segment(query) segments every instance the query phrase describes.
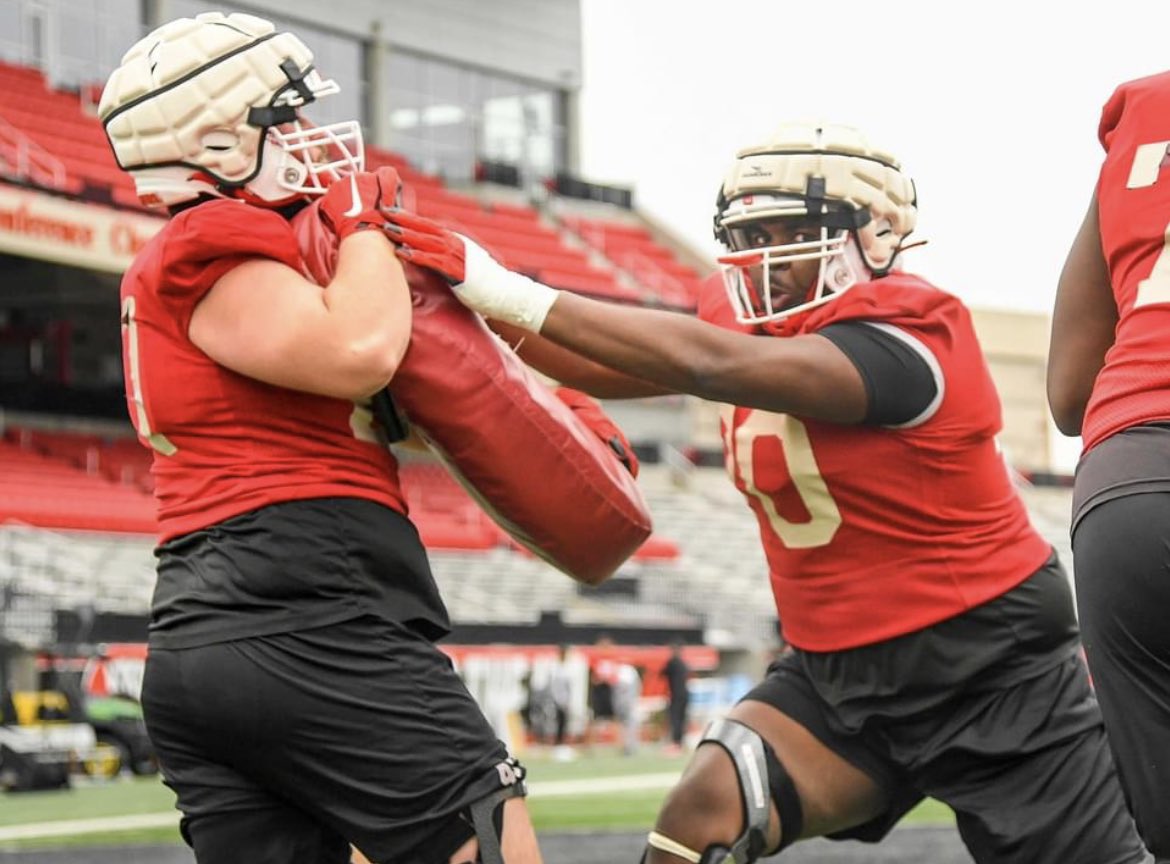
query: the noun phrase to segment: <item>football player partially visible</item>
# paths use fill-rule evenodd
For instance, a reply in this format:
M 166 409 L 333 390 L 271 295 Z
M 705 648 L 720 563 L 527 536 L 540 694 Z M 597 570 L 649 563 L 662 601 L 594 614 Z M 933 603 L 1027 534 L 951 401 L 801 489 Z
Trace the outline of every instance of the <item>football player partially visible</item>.
M 1098 133 L 1105 155 L 1090 205 L 1070 250 L 1059 280 L 1049 354 L 1048 393 L 1055 422 L 1066 435 L 1081 435 L 1083 449 L 1075 480 L 1072 526 L 1077 601 L 1087 656 L 1122 780 L 1143 839 L 1160 864 L 1170 861 L 1170 610 L 1170 369 L 1165 338 L 1170 328 L 1170 281 L 1167 277 L 1170 211 L 1170 177 L 1165 169 L 1170 127 L 1170 72 L 1120 84 L 1103 108 Z

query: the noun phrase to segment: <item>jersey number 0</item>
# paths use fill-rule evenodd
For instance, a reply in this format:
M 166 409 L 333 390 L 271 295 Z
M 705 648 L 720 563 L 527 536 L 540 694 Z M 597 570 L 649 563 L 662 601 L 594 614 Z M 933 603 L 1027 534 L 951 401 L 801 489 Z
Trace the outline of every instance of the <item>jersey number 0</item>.
M 831 542 L 841 524 L 840 510 L 820 472 L 804 423 L 790 415 L 751 410 L 737 428 L 734 424 L 735 407 L 723 406 L 721 413 L 727 468 L 735 481 L 737 469 L 745 492 L 758 502 L 772 529 L 786 547 L 794 549 L 821 547 Z M 809 515 L 809 521 L 794 522 L 780 515 L 775 496 L 758 488 L 755 479 L 756 444 L 769 438 L 778 440 L 794 487 Z

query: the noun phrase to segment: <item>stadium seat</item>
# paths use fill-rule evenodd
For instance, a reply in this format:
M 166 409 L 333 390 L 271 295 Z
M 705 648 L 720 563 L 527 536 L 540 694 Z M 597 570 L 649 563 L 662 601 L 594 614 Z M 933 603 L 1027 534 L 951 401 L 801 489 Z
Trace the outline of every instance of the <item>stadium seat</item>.
M 589 245 L 603 254 L 618 268 L 626 272 L 644 288 L 647 294 L 655 297 L 663 304 L 692 310 L 696 304 L 701 278 L 692 267 L 679 261 L 671 250 L 659 244 L 649 230 L 643 226 L 573 215 L 561 216 L 561 224 Z
M 61 162 L 66 172 L 65 183 L 50 187 L 74 195 L 83 195 L 87 186 L 110 190 L 106 200 L 123 207 L 143 209 L 134 190 L 133 180 L 117 166 L 99 120 L 84 112 L 78 93 L 56 91 L 49 88 L 42 72 L 0 62 L 0 118 L 44 151 Z
M 442 466 L 436 463 L 415 461 L 404 463 L 400 468 L 400 477 L 410 511 L 410 517 L 417 527 L 423 542 L 428 548 L 471 551 L 487 550 L 500 545 L 504 540 L 504 534 Z
M 551 286 L 592 296 L 635 303 L 641 299 L 637 293 L 619 284 L 612 275 L 596 270 L 558 268 L 543 268 L 537 275 L 538 280 Z

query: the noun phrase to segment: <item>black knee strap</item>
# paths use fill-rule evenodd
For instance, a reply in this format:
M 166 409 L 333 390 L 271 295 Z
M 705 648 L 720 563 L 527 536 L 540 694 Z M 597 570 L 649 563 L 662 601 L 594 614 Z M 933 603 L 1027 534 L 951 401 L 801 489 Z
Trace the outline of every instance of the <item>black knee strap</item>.
M 769 802 L 775 803 L 781 822 L 781 843 L 766 854 L 774 854 L 794 842 L 800 835 L 803 824 L 803 813 L 799 796 L 791 777 L 762 737 L 748 726 L 728 718 L 718 718 L 709 725 L 700 742 L 710 741 L 719 744 L 731 757 L 738 775 L 746 827 L 742 834 L 723 854 L 739 864 L 753 861 L 765 854 L 770 813 Z M 702 864 L 707 864 L 705 853 Z
M 468 805 L 467 811 L 478 842 L 479 850 L 477 860 L 483 864 L 505 864 L 500 843 L 503 829 L 503 805 L 506 800 L 516 797 L 523 797 L 528 793 L 524 782 L 525 770 L 515 759 L 509 759 L 494 768 L 504 786 Z
M 773 855 L 795 842 L 800 836 L 803 829 L 803 810 L 801 801 L 791 776 L 779 761 L 771 747 L 765 745 L 764 753 L 767 764 L 768 779 L 772 800 L 777 808 L 782 828 L 780 844 L 767 854 Z

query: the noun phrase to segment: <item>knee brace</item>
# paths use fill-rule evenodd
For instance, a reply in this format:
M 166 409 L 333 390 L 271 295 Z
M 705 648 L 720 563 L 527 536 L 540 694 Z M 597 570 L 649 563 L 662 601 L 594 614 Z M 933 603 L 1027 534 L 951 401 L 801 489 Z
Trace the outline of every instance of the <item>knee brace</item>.
M 736 769 L 744 812 L 745 829 L 730 846 L 711 844 L 701 854 L 657 832 L 651 832 L 648 838 L 649 845 L 697 864 L 751 864 L 765 853 L 771 802 L 775 804 L 781 820 L 782 834 L 780 845 L 766 854 L 775 854 L 796 840 L 801 833 L 803 820 L 802 806 L 792 779 L 771 748 L 755 731 L 735 720 L 720 718 L 710 723 L 700 742 L 716 742 L 729 754 Z
M 446 862 L 456 850 L 474 836 L 478 844 L 477 864 L 505 864 L 501 849 L 504 816 L 503 805 L 508 799 L 527 796 L 525 781 L 526 769 L 515 759 L 510 757 L 495 765 L 491 772 L 472 785 L 475 790 L 487 789 L 486 793 L 472 801 L 458 814 L 459 818 L 451 823 L 452 827 L 442 841 L 439 861 Z

